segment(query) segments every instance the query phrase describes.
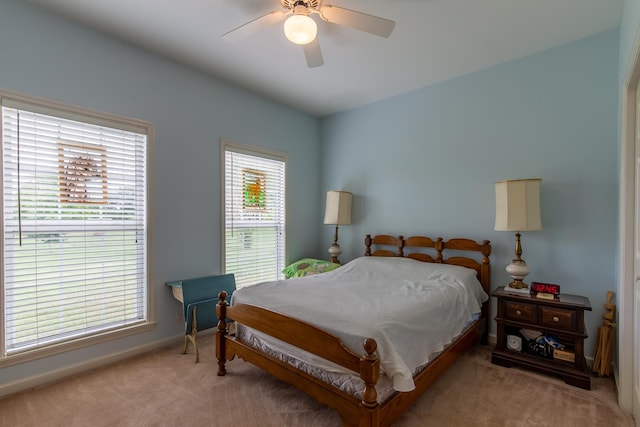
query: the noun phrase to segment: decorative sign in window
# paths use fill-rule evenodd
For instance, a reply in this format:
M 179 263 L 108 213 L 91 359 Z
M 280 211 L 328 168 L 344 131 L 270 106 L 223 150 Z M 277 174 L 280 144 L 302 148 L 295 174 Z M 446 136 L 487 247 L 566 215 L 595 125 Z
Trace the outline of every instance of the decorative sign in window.
M 107 203 L 107 170 L 106 149 L 102 147 L 63 141 L 58 141 L 60 200 L 67 203 L 83 203 L 102 204 Z
M 266 174 L 262 172 L 248 169 L 242 169 L 243 183 L 243 209 L 255 209 L 262 210 L 266 208 Z

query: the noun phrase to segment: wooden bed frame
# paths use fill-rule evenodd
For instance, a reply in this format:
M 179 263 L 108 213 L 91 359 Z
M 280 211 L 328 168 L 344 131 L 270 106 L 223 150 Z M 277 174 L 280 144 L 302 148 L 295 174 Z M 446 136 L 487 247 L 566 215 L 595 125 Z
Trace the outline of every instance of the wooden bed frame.
M 218 360 L 218 376 L 226 375 L 225 362 L 237 356 L 263 369 L 278 378 L 293 385 L 314 398 L 319 402 L 337 410 L 344 426 L 389 426 L 465 351 L 479 340 L 486 345 L 488 336 L 489 301 L 483 304 L 481 318 L 477 321 L 435 358 L 431 363 L 414 377 L 415 389 L 410 392 L 396 392 L 383 403 L 378 403 L 375 385 L 380 377 L 380 365 L 375 353 L 377 346 L 375 340 L 368 338 L 363 341 L 363 354 L 357 354 L 348 349 L 339 338 L 319 328 L 299 320 L 251 305 L 243 304 L 227 305 L 225 291 L 219 293 L 219 300 L 216 311 L 219 320 L 216 335 L 216 356 Z M 403 256 L 421 261 L 459 265 L 475 269 L 485 292 L 490 293 L 490 242 L 486 240 L 481 243 L 468 239 L 451 239 L 445 242 L 442 238 L 433 239 L 420 236 L 411 237 L 380 235 L 373 237 L 367 235 L 365 239 L 365 256 Z M 360 400 L 270 355 L 264 353 L 244 343 L 228 332 L 226 319 L 230 319 L 317 355 L 353 371 L 360 376 L 365 386 Z M 445 258 L 443 252 L 461 251 L 463 255 Z M 413 246 L 417 251 L 405 255 L 405 249 Z

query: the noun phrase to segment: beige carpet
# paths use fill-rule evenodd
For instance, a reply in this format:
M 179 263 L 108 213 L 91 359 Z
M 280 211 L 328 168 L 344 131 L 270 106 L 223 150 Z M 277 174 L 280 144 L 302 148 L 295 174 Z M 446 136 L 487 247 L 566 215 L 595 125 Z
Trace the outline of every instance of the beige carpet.
M 228 374 L 224 377 L 216 377 L 216 363 L 213 353 L 212 334 L 200 338 L 200 364 L 194 364 L 194 354 L 182 355 L 180 344 L 47 386 L 0 399 L 0 426 L 179 426 L 320 426 L 325 427 L 342 425 L 337 413 L 322 406 L 296 389 L 273 378 L 250 364 L 237 360 L 228 363 Z M 633 420 L 617 407 L 614 384 L 610 379 L 593 377 L 593 390 L 588 391 L 567 385 L 555 378 L 515 368 L 504 368 L 490 364 L 490 351 L 488 347 L 477 346 L 464 356 L 437 381 L 395 425 L 399 427 L 420 426 L 436 427 L 441 426 L 556 426 L 560 427 L 615 426 L 633 426 Z

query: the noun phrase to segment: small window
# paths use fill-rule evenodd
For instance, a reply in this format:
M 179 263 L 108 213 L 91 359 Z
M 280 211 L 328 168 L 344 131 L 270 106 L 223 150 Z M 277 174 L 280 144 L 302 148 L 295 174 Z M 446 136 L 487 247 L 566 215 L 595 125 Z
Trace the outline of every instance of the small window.
M 224 244 L 222 249 L 224 272 L 235 274 L 238 288 L 260 282 L 280 279 L 284 277 L 282 271 L 285 266 L 285 185 L 286 155 L 244 146 L 226 141 L 222 141 L 222 173 L 224 185 L 223 204 Z

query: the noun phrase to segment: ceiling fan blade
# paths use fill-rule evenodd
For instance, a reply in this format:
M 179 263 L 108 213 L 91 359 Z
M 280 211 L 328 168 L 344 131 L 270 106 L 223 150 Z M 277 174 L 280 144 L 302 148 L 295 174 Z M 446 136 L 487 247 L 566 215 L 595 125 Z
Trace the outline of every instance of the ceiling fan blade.
M 285 13 L 282 11 L 273 11 L 257 18 L 226 33 L 221 36 L 225 41 L 233 43 L 240 41 L 273 24 L 283 19 Z
M 395 22 L 391 20 L 386 19 L 360 12 L 331 5 L 326 5 L 321 8 L 319 13 L 322 19 L 329 22 L 342 25 L 383 37 L 389 37 L 395 26 Z
M 322 54 L 318 40 L 317 36 L 312 42 L 303 46 L 304 51 L 307 64 L 309 68 L 314 68 L 323 65 L 324 63 Z

